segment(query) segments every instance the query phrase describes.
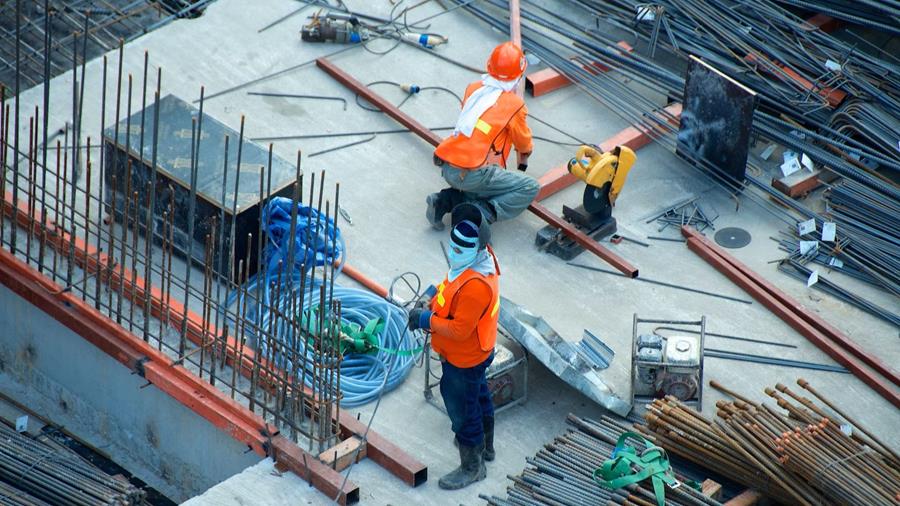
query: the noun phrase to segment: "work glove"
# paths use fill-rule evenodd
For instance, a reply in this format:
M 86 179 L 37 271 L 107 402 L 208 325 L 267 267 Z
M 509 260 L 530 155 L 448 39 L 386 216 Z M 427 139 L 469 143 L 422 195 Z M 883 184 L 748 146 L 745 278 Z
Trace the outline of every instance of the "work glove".
M 520 163 L 517 168 L 519 171 L 524 172 L 527 170 L 528 164 L 524 163 Z
M 437 292 L 437 288 L 433 285 L 429 285 L 414 306 L 415 309 L 427 309 L 430 305 L 433 298 Z
M 433 313 L 429 310 L 421 308 L 414 308 L 409 312 L 408 319 L 408 328 L 413 331 L 419 329 L 430 331 L 431 327 L 430 319 Z

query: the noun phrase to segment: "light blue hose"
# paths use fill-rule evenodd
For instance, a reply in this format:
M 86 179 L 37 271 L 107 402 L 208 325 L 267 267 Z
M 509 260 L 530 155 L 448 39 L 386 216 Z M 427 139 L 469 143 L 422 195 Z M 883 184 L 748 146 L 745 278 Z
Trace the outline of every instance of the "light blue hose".
M 372 320 L 380 318 L 384 323 L 384 329 L 378 335 L 378 351 L 370 354 L 346 352 L 340 365 L 341 406 L 352 407 L 363 405 L 376 399 L 381 391 L 391 391 L 403 382 L 421 353 L 423 339 L 407 329 L 407 310 L 365 290 L 334 285 L 332 297 L 341 302 L 341 322 L 356 324 L 363 328 Z M 286 270 L 278 288 L 272 288 L 278 279 L 277 264 L 272 258 L 285 258 L 286 235 L 283 221 L 285 213 L 265 212 L 267 238 L 264 258 L 270 260 L 262 277 L 266 280 L 263 292 L 262 312 L 258 315 L 255 300 L 247 300 L 247 319 L 252 322 L 251 329 L 261 328 L 267 332 L 272 324 L 274 333 L 280 344 L 270 351 L 265 341 L 257 341 L 257 352 L 264 357 L 274 350 L 275 364 L 283 370 L 294 372 L 291 357 L 282 352 L 283 348 L 298 350 L 307 357 L 296 371 L 297 382 L 304 378 L 307 386 L 312 387 L 311 364 L 319 359 L 312 347 L 303 342 L 295 342 L 296 335 L 283 318 L 272 319 L 272 308 L 284 315 L 288 315 L 309 325 L 309 314 L 320 316 L 318 307 L 322 276 L 311 277 L 309 269 L 295 268 L 292 277 Z M 347 251 L 339 232 L 327 234 L 310 233 L 311 241 L 299 240 L 300 233 L 308 233 L 297 226 L 297 247 L 308 242 L 312 243 L 306 252 L 297 250 L 297 258 L 316 259 L 315 264 L 322 266 L 339 254 L 340 262 L 336 275 L 344 263 Z M 304 308 L 292 308 L 291 302 L 299 299 L 302 276 L 306 276 Z M 259 273 L 248 281 L 246 292 L 252 296 L 257 293 Z M 230 308 L 239 302 L 239 291 L 233 291 L 224 302 Z M 303 374 L 304 363 L 308 374 Z

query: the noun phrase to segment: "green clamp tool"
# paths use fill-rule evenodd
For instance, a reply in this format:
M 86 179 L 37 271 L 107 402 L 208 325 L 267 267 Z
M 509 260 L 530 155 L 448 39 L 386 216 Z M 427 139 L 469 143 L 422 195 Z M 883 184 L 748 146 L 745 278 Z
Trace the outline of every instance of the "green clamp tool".
M 592 479 L 600 485 L 613 490 L 637 483 L 650 477 L 658 506 L 665 506 L 665 484 L 674 489 L 682 485 L 675 477 L 664 449 L 655 445 L 638 434 L 633 432 L 625 432 L 619 437 L 610 459 L 604 462 L 602 466 L 594 471 Z M 642 442 L 646 448 L 639 455 L 634 447 L 624 443 L 630 437 Z

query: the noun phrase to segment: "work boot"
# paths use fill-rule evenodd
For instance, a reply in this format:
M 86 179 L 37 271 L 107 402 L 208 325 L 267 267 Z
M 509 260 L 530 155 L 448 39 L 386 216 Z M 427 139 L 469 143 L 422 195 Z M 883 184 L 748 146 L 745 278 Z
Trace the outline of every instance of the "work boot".
M 431 194 L 426 197 L 427 208 L 426 213 L 426 218 L 435 230 L 444 230 L 443 218 L 445 214 L 450 213 L 455 206 L 463 202 L 465 198 L 462 192 L 453 188 L 446 188 L 437 193 Z
M 494 436 L 494 417 L 483 417 L 484 443 L 484 460 L 489 462 L 494 460 L 496 455 L 493 444 Z
M 426 218 L 434 230 L 444 230 L 443 216 L 450 210 L 445 196 L 443 192 L 430 194 L 426 198 L 427 209 L 426 210 Z
M 484 448 L 484 442 L 477 446 L 467 446 L 459 443 L 460 466 L 455 470 L 440 478 L 439 483 L 440 488 L 448 490 L 454 490 L 463 488 L 486 477 L 486 469 L 483 456 Z

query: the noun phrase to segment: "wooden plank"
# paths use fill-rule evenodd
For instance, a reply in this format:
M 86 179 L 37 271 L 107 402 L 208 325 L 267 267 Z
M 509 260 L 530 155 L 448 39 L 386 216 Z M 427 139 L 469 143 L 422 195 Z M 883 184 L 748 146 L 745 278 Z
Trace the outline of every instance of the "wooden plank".
M 724 506 L 753 506 L 759 502 L 763 497 L 761 493 L 754 490 L 748 489 L 724 503 Z
M 322 463 L 314 456 L 306 452 L 282 436 L 279 440 L 273 441 L 272 450 L 273 457 L 279 470 L 289 469 L 320 491 L 330 500 L 337 498 L 340 505 L 354 504 L 359 501 L 359 487 L 349 480 L 345 481 L 343 475 Z
M 353 463 L 357 463 L 366 457 L 367 446 L 358 436 L 353 436 L 322 452 L 319 456 L 319 460 L 324 464 L 339 472 L 345 469 Z
M 710 479 L 705 479 L 701 484 L 701 492 L 703 495 L 715 500 L 719 500 L 722 492 L 722 485 L 715 481 Z

